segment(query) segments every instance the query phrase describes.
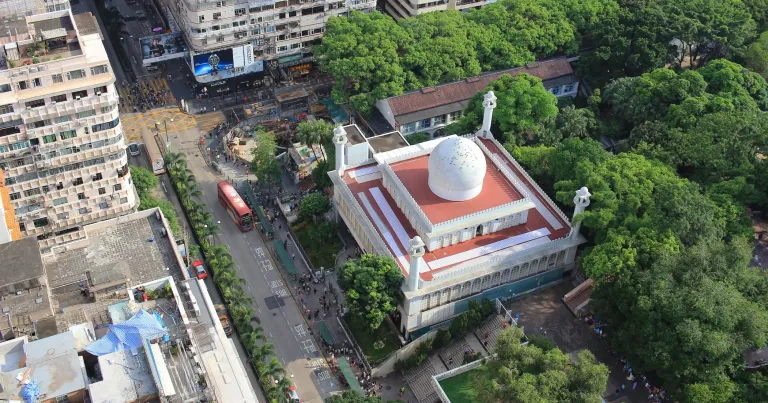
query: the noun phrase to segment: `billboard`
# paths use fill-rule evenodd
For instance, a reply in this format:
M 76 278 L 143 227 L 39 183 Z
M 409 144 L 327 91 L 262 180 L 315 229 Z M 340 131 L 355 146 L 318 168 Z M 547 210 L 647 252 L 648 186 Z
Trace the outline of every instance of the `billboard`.
M 162 61 L 183 57 L 187 50 L 186 45 L 180 33 L 176 33 L 166 34 L 143 38 L 140 41 L 143 63 L 145 65 Z
M 264 64 L 262 60 L 256 58 L 253 53 L 253 46 L 250 44 L 242 46 L 193 56 L 192 61 L 194 73 L 198 82 L 205 83 L 214 82 L 235 77 L 242 75 L 263 72 L 264 70 Z
M 193 66 L 195 76 L 210 74 L 215 72 L 220 73 L 234 69 L 233 49 L 227 49 L 209 53 L 199 54 L 193 56 Z

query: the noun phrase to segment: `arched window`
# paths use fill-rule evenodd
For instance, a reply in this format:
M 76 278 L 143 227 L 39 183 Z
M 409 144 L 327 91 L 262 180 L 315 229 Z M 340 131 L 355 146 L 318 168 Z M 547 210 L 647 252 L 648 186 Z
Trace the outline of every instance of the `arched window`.
M 451 289 L 449 288 L 445 288 L 447 289 L 442 290 L 441 294 L 440 305 L 442 305 L 446 304 L 451 301 L 450 300 Z
M 502 284 L 505 283 L 509 282 L 511 280 L 510 277 L 511 271 L 508 267 L 507 269 L 504 269 L 501 276 L 501 280 L 500 280 Z
M 462 286 L 462 294 L 461 292 L 462 298 L 469 296 L 471 294 L 471 290 L 472 286 L 471 282 L 467 281 Z
M 483 290 L 483 291 L 489 288 L 490 288 L 490 275 L 487 275 L 483 277 L 482 282 L 481 290 Z
M 546 271 L 547 263 L 547 259 L 548 258 L 544 257 L 540 260 L 538 270 L 537 272 L 540 273 Z
M 565 258 L 565 251 L 561 251 L 558 253 L 557 260 L 557 266 L 560 266 L 564 264 Z
M 499 285 L 500 281 L 501 274 L 498 272 L 494 272 L 496 273 L 493 273 L 491 281 L 491 287 L 495 287 L 495 286 Z
M 451 302 L 458 301 L 456 300 L 460 299 L 462 294 L 461 289 L 461 285 L 457 285 L 453 287 L 451 294 Z
M 475 279 L 472 284 L 472 292 L 470 293 L 474 294 L 480 292 L 481 288 L 480 289 L 481 281 L 478 277 L 478 279 Z
M 510 279 L 511 282 L 517 281 L 520 277 L 520 266 L 518 265 L 513 267 Z
M 520 274 L 520 279 L 525 278 L 529 275 L 528 274 L 530 264 L 526 262 L 524 265 L 523 263 Z
M 425 311 L 429 309 L 430 309 L 430 295 L 425 295 L 422 297 L 421 306 L 421 311 Z
M 553 254 L 550 255 L 548 261 L 548 269 L 550 269 L 554 267 L 556 263 L 556 259 L 557 255 L 553 253 Z
M 441 292 L 437 291 L 433 293 L 430 299 L 430 309 L 431 309 L 438 306 L 440 302 L 440 293 Z

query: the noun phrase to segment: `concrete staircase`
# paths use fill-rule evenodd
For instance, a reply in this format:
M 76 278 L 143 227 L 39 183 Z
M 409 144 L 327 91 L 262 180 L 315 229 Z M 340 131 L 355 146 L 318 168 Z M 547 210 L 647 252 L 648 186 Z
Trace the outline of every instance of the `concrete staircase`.
M 497 337 L 504 329 L 504 322 L 502 316 L 498 315 L 494 315 L 483 322 L 478 329 L 475 330 L 475 335 L 480 342 L 490 355 L 497 344 Z
M 432 384 L 431 378 L 437 373 L 430 359 L 428 357 L 422 364 L 415 368 L 404 373 L 404 375 L 406 382 L 420 403 L 433 403 L 439 400 Z

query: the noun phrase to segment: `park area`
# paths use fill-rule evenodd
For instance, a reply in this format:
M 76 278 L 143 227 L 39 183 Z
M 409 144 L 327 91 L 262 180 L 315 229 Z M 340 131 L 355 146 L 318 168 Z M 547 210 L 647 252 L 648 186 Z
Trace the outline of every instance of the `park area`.
M 372 332 L 366 324 L 352 318 L 348 315 L 345 320 L 357 343 L 365 355 L 368 362 L 374 365 L 384 359 L 390 354 L 400 348 L 399 338 L 389 328 L 384 322 L 380 327 Z M 383 345 L 375 346 L 376 341 L 382 341 Z
M 472 377 L 475 375 L 483 377 L 487 369 L 484 365 L 479 367 L 455 376 L 443 379 L 439 383 L 445 394 L 450 399 L 451 403 L 473 403 L 478 401 L 475 395 L 473 386 L 472 385 Z

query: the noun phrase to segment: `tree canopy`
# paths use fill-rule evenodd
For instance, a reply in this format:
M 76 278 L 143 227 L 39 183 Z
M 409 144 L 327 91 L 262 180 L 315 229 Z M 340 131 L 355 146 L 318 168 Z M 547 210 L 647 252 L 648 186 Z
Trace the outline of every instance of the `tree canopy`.
M 389 257 L 366 254 L 357 259 L 347 261 L 342 268 L 339 280 L 341 286 L 345 291 L 346 305 L 350 310 L 355 319 L 360 321 L 374 330 L 380 326 L 387 315 L 394 312 L 399 301 L 403 275 L 397 263 Z

